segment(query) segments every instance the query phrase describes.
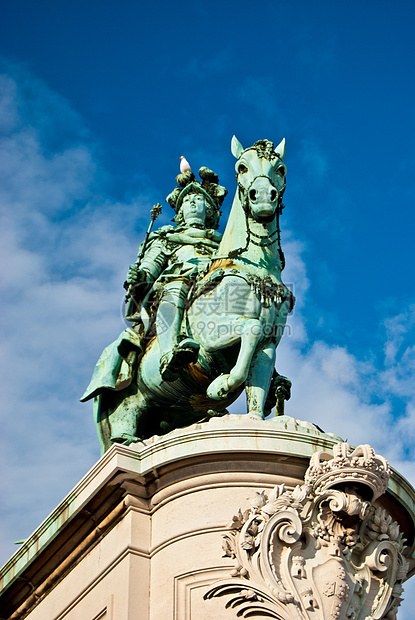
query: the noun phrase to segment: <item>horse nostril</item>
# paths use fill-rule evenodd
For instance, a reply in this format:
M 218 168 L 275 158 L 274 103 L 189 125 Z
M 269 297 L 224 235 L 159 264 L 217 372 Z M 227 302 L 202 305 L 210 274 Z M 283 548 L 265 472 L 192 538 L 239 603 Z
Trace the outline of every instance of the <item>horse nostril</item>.
M 251 189 L 249 192 L 249 196 L 251 200 L 251 201 L 255 201 L 256 199 L 256 191 L 255 189 Z
M 271 191 L 271 202 L 274 202 L 276 200 L 277 196 L 278 195 L 276 190 L 274 189 L 272 190 Z

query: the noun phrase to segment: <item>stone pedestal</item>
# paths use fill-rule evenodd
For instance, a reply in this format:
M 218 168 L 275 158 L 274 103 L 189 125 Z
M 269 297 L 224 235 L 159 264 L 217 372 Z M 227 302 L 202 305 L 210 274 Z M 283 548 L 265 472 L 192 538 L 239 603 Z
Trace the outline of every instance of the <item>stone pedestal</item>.
M 250 602 L 265 608 L 255 617 L 290 618 L 309 618 L 299 603 L 282 603 L 281 613 L 269 603 L 267 613 L 265 602 L 255 589 L 259 584 L 245 570 L 229 544 L 230 538 L 236 536 L 242 545 L 247 539 L 247 520 L 261 513 L 270 524 L 283 506 L 302 515 L 310 503 L 305 495 L 296 508 L 290 493 L 297 485 L 304 485 L 304 476 L 314 453 L 331 453 L 340 438 L 317 431 L 314 427 L 284 416 L 263 422 L 232 414 L 129 446 L 114 445 L 1 570 L 0 618 L 35 620 L 162 620 L 173 619 L 200 620 L 235 619 L 239 610 L 245 618 Z M 387 491 L 372 503 L 396 521 L 408 542 L 402 556 L 407 564 L 404 577 L 394 580 L 401 582 L 414 568 L 412 557 L 414 542 L 414 489 L 397 473 L 393 471 Z M 283 497 L 280 509 L 269 508 L 277 484 Z M 326 618 L 323 604 L 310 617 Z M 241 523 L 230 524 L 240 508 Z M 311 477 L 308 485 L 321 492 Z M 338 618 L 363 618 L 342 613 Z M 252 548 L 245 559 L 255 560 Z M 270 597 L 277 596 L 270 585 Z

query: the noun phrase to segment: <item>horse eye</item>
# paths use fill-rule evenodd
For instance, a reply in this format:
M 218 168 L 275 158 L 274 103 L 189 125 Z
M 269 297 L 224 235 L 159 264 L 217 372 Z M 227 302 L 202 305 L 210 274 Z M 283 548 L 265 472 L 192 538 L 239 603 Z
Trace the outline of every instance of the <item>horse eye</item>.
M 242 164 L 241 163 L 238 167 L 238 173 L 244 174 L 248 172 L 248 169 L 246 165 Z
M 276 173 L 283 177 L 285 176 L 286 172 L 285 166 L 281 166 L 277 169 Z

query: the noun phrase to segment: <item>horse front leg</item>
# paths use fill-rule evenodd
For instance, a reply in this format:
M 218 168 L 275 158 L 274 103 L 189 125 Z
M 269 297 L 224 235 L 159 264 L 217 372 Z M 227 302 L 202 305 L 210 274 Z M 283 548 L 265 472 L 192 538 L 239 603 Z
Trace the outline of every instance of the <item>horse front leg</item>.
M 265 419 L 265 405 L 270 386 L 276 358 L 276 345 L 273 343 L 269 343 L 255 352 L 250 366 L 246 383 L 247 405 L 247 413 L 261 419 Z
M 236 325 L 234 325 L 234 329 L 239 331 L 241 344 L 239 352 L 235 366 L 231 370 L 229 374 L 223 374 L 218 377 L 211 383 L 207 389 L 207 396 L 213 400 L 221 400 L 227 397 L 229 393 L 235 390 L 245 382 L 247 378 L 252 359 L 261 336 L 261 324 L 259 320 L 255 319 L 239 319 Z

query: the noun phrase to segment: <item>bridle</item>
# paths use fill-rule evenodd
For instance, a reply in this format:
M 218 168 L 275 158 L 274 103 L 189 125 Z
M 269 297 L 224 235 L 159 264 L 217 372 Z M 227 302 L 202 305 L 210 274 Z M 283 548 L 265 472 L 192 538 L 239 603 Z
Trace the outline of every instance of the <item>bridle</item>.
M 274 214 L 268 218 L 260 220 L 257 219 L 252 212 L 249 201 L 249 192 L 257 178 L 263 178 L 270 179 L 265 175 L 260 175 L 254 178 L 246 190 L 239 181 L 238 174 L 236 178 L 237 183 L 239 199 L 245 214 L 247 235 L 246 242 L 244 247 L 231 250 L 226 258 L 235 258 L 247 251 L 250 243 L 262 248 L 269 247 L 277 243 L 281 262 L 281 268 L 284 269 L 285 263 L 284 255 L 281 248 L 280 229 L 279 219 L 284 207 L 282 200 L 286 185 L 285 180 L 282 187 L 279 191 L 272 182 L 272 187 L 276 190 L 278 197 L 277 207 Z M 251 230 L 250 224 L 250 220 L 254 220 L 261 223 L 271 223 L 276 217 L 276 230 L 269 235 L 259 235 Z

